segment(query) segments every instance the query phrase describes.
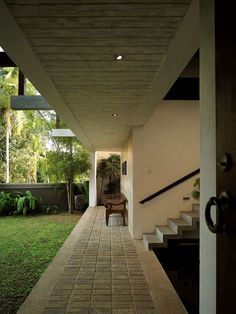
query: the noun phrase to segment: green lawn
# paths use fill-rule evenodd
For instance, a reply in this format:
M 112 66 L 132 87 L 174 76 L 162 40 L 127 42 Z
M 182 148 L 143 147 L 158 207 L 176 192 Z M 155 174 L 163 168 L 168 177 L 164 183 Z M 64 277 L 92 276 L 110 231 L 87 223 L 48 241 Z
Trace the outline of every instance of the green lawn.
M 0 217 L 0 314 L 15 313 L 28 295 L 59 249 L 74 227 L 81 215 L 73 215 L 62 214 L 58 215 L 27 217 Z

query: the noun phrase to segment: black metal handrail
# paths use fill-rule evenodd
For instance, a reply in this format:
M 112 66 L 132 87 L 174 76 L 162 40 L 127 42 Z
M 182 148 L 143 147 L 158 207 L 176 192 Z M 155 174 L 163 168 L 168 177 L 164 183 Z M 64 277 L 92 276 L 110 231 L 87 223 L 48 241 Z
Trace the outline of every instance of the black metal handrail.
M 189 179 L 199 173 L 200 173 L 200 169 L 198 169 L 194 171 L 185 176 L 170 184 L 164 188 L 155 193 L 151 195 L 139 202 L 139 203 L 143 204 L 155 198 L 164 193 L 172 188 Z

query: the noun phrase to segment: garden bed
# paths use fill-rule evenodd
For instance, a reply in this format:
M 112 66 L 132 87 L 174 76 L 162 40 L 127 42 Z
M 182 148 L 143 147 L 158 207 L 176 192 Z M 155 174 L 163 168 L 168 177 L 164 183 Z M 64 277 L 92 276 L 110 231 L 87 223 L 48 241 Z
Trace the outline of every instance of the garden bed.
M 17 311 L 50 263 L 80 218 L 82 214 L 75 214 L 71 215 L 65 214 L 60 214 L 56 215 L 25 216 L 11 217 L 0 217 L 0 307 L 0 314 L 16 313 Z

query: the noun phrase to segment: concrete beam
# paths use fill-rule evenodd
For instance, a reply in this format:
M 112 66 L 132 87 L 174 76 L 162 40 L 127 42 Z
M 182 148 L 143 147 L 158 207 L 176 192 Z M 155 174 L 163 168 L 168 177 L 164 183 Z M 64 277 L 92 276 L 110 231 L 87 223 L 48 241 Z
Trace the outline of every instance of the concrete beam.
M 47 74 L 44 68 L 27 40 L 9 10 L 5 2 L 6 1 L 0 1 L 0 44 L 3 49 L 12 60 L 21 70 L 37 89 L 40 93 L 50 105 L 67 124 L 81 141 L 89 150 L 94 151 L 94 150 L 88 138 L 80 126 L 78 121 L 75 117 L 58 92 L 56 87 L 53 82 Z
M 69 129 L 52 129 L 52 131 L 50 135 L 53 137 L 76 137 L 76 135 Z
M 17 66 L 15 64 L 8 56 L 5 52 L 0 52 L 0 67 L 13 67 Z
M 41 96 L 35 95 L 37 96 L 11 96 L 10 101 L 10 105 L 11 109 L 16 110 L 53 110 L 43 97 Z
M 161 66 L 154 79 L 146 98 L 145 99 L 140 110 L 141 112 L 143 107 L 150 108 L 151 113 L 155 108 L 165 96 L 182 72 L 194 55 L 199 48 L 199 5 L 198 0 L 193 0 L 186 14 L 182 23 L 177 32 L 175 37 L 172 42 L 169 48 L 165 58 L 161 65 Z M 135 121 L 135 125 L 141 124 L 138 113 L 136 114 Z

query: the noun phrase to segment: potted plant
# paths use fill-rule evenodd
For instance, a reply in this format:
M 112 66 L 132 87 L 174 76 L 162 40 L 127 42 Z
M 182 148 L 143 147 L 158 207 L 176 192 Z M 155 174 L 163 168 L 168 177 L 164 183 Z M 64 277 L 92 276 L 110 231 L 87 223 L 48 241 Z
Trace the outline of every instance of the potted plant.
M 199 201 L 200 197 L 200 178 L 196 178 L 194 185 L 193 185 L 195 189 L 192 191 L 191 195 L 195 200 Z

